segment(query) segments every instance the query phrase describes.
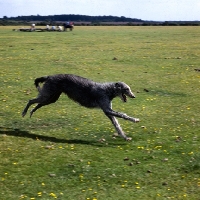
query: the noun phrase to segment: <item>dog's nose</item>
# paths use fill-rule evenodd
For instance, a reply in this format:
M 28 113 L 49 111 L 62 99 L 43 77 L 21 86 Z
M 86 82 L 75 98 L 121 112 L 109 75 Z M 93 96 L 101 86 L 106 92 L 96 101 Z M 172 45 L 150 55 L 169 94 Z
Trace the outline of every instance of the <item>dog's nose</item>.
M 131 94 L 130 97 L 132 98 L 136 98 L 134 94 Z

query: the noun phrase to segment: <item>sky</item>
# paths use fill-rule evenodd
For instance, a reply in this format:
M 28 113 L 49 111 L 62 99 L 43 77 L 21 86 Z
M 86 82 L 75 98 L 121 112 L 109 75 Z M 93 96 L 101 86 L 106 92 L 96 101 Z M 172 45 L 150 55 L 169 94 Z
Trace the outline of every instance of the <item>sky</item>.
M 4 16 L 11 17 L 23 16 L 32 15 L 48 15 L 71 14 L 75 14 L 95 16 L 105 16 L 103 15 L 121 16 L 140 19 L 144 20 L 165 21 L 200 21 L 200 0 L 0 0 L 0 19 Z

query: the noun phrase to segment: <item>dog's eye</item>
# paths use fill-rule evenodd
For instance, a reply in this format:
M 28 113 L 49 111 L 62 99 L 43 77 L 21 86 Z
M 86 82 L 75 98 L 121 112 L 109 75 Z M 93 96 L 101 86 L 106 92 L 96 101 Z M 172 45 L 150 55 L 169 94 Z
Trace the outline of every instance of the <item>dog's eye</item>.
M 130 91 L 128 90 L 130 89 L 127 88 L 123 89 L 124 94 L 125 93 Z

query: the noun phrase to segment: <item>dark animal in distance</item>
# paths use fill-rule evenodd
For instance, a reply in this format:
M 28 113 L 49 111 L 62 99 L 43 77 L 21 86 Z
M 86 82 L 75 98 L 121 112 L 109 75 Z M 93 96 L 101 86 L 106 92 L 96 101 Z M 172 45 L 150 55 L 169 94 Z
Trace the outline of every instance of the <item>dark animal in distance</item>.
M 135 98 L 135 96 L 132 92 L 129 86 L 123 82 L 98 83 L 83 77 L 78 76 L 70 74 L 58 74 L 56 75 L 40 77 L 35 79 L 35 85 L 39 92 L 38 97 L 30 100 L 29 101 L 23 111 L 22 114 L 23 118 L 25 116 L 28 110 L 31 105 L 37 103 L 36 107 L 32 109 L 30 113 L 30 118 L 35 111 L 43 106 L 56 102 L 62 93 L 65 93 L 69 98 L 83 106 L 90 108 L 98 108 L 102 109 L 105 114 L 111 121 L 119 135 L 126 140 L 131 140 L 131 138 L 127 137 L 120 126 L 120 125 L 115 117 L 117 117 L 134 122 L 139 122 L 139 119 L 131 117 L 123 113 L 112 110 L 112 105 L 111 101 L 116 97 L 120 97 L 123 102 L 127 102 L 127 96 L 131 98 Z M 41 89 L 39 83 L 44 83 Z
M 67 31 L 68 28 L 71 32 L 74 28 L 74 25 L 72 24 L 63 24 L 64 30 L 65 31 Z

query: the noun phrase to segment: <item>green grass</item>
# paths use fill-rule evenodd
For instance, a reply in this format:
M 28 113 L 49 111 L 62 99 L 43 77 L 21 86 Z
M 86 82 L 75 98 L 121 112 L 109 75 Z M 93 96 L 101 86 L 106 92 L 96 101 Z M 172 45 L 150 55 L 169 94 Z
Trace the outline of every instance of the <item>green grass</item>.
M 1 105 L 0 116 L 0 195 L 2 200 L 31 199 L 44 199 L 82 200 L 89 199 L 108 200 L 115 199 L 120 200 L 145 199 L 149 200 L 176 199 L 186 199 L 195 200 L 199 199 L 200 189 L 200 106 L 199 102 L 200 86 L 200 72 L 193 70 L 200 68 L 200 27 L 75 27 L 74 31 L 62 33 L 13 32 L 11 27 L 0 27 L 0 46 L 1 94 L 0 101 Z M 118 137 L 113 140 L 114 128 L 110 122 L 100 110 L 92 110 L 81 107 L 62 95 L 58 102 L 38 110 L 31 119 L 27 116 L 22 118 L 21 113 L 28 100 L 38 95 L 32 81 L 37 77 L 58 73 L 71 73 L 83 76 L 100 82 L 113 81 L 123 81 L 130 85 L 137 98 L 124 104 L 118 99 L 113 100 L 113 109 L 124 112 L 131 116 L 140 118 L 141 122 L 136 124 L 123 120 L 119 120 L 123 130 L 134 140 L 127 142 Z M 150 91 L 145 93 L 144 88 Z M 100 142 L 102 138 L 106 141 Z M 118 60 L 113 60 L 114 56 Z

